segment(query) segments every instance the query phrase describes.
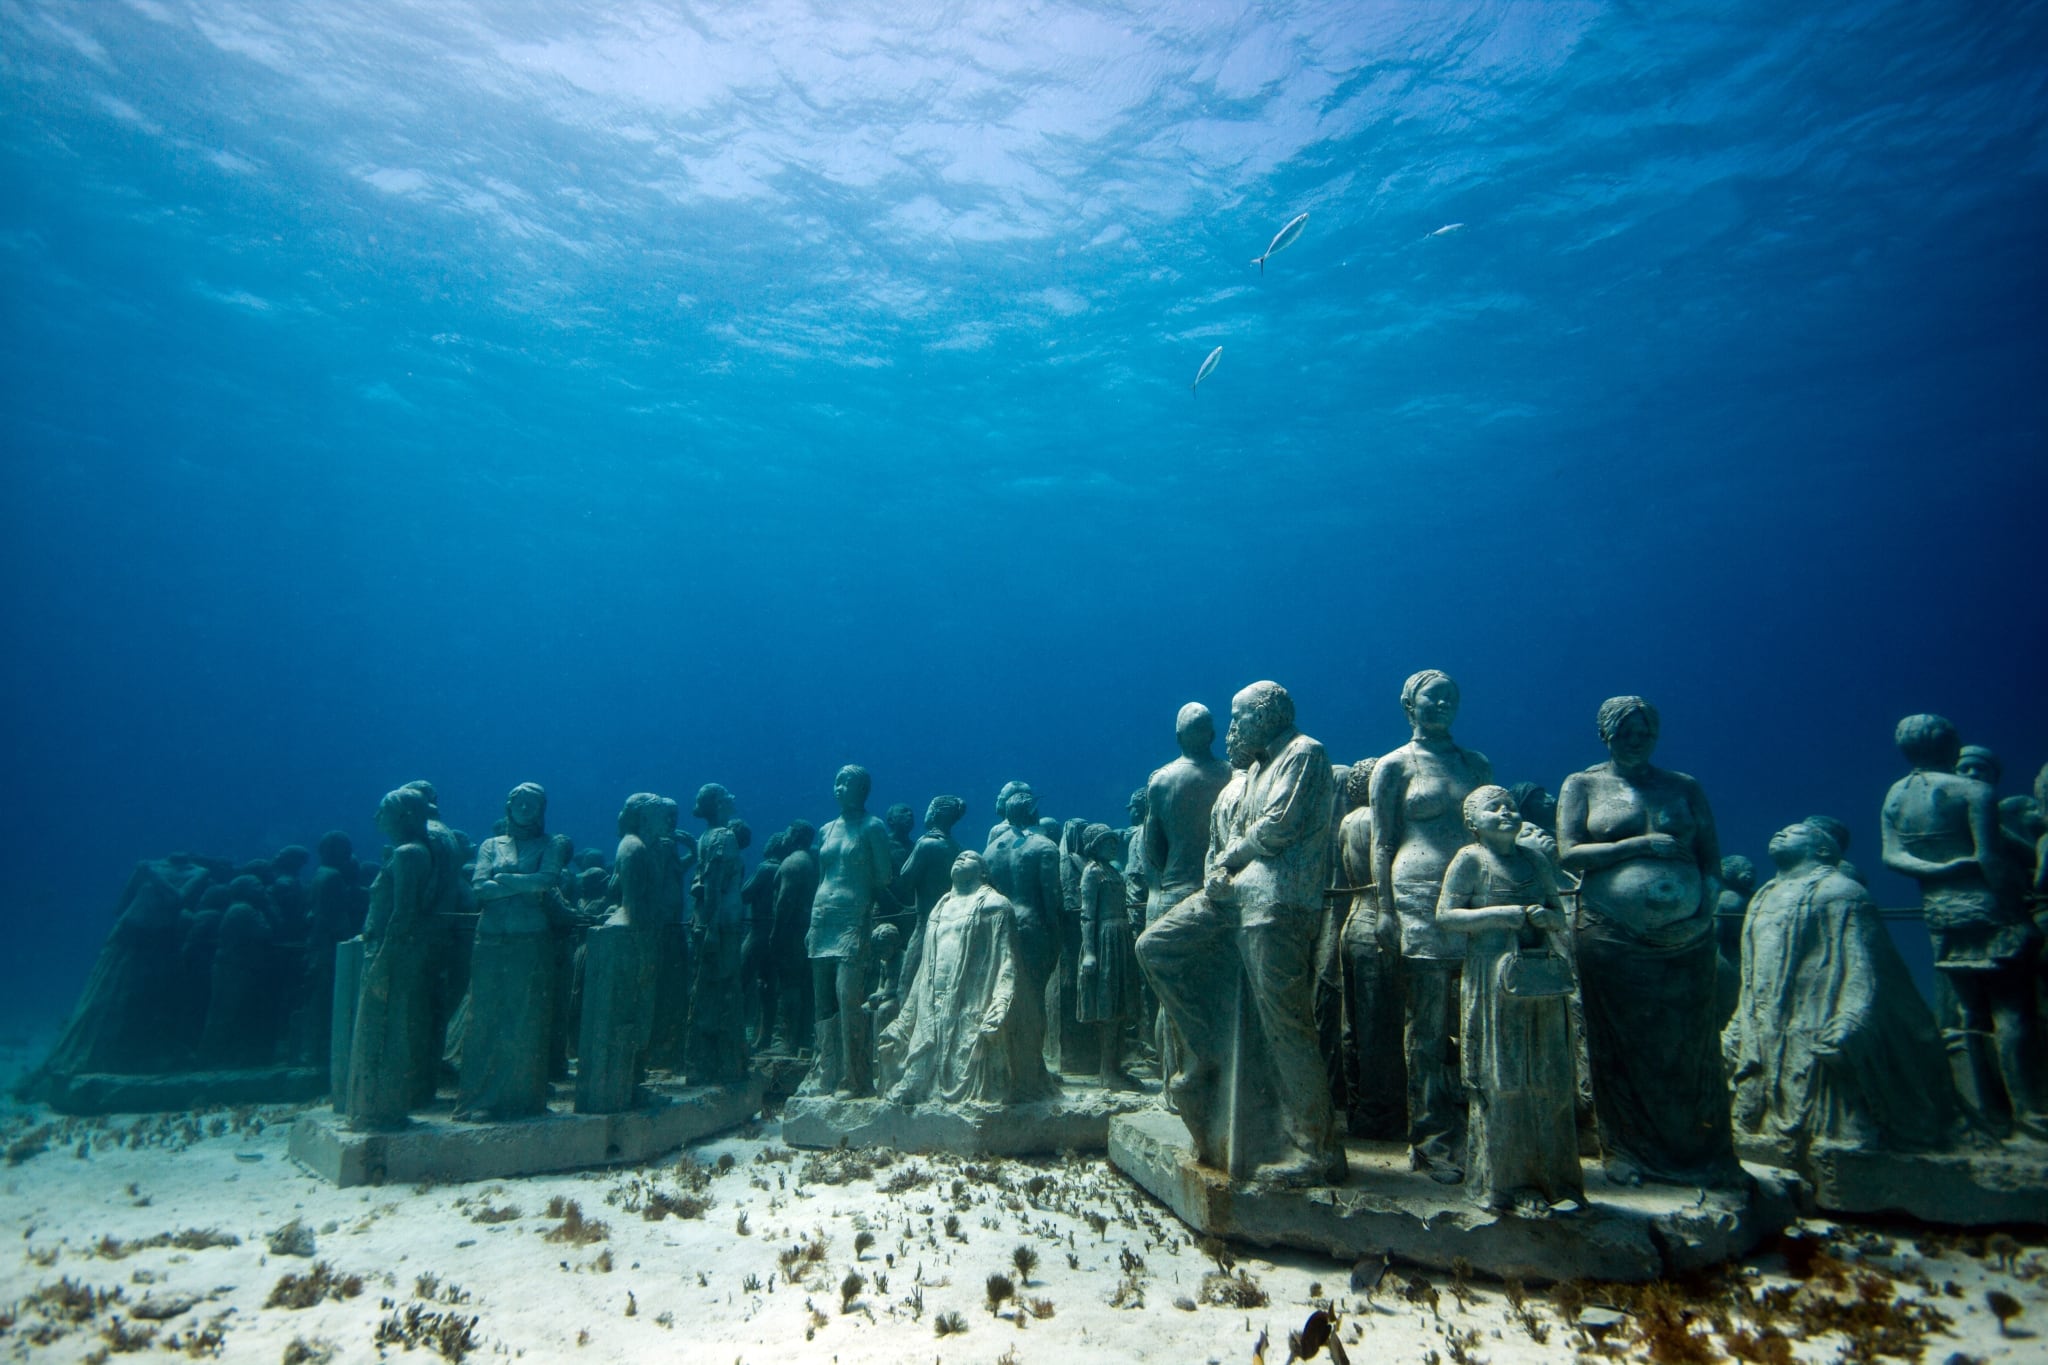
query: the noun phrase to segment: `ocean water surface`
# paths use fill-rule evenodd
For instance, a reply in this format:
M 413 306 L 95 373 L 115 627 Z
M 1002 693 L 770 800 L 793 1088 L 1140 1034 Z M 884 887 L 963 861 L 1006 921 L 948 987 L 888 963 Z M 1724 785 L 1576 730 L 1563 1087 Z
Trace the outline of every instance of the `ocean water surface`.
M 483 835 L 516 781 L 547 785 L 552 826 L 607 849 L 623 796 L 724 781 L 758 831 L 829 815 L 836 766 L 870 766 L 876 807 L 958 791 L 983 829 L 1002 780 L 1031 779 L 1050 814 L 1109 819 L 1172 747 L 1174 709 L 1274 677 L 1339 760 L 1402 743 L 1401 680 L 1439 666 L 1463 684 L 1458 739 L 1488 752 L 1502 778 L 1548 784 L 1602 757 L 1592 713 L 1609 694 L 1642 692 L 1663 710 L 1661 760 L 1704 781 L 1731 853 L 1810 811 L 1846 818 L 1869 869 L 1898 716 L 1935 709 L 2004 756 L 2014 791 L 2048 758 L 2041 541 L 2048 440 L 2048 6 L 2036 3 L 1081 3 L 238 3 L 233 0 L 6 0 L 0 10 L 0 550 L 6 585 L 0 709 L 8 846 L 4 1024 L 45 1026 L 74 996 L 133 860 L 181 848 L 249 858 L 341 826 L 373 857 L 375 801 L 404 779 L 432 777 L 450 821 Z M 1247 263 L 1303 211 L 1302 237 L 1259 269 Z M 1910 903 L 1910 887 L 1879 871 L 1880 901 Z

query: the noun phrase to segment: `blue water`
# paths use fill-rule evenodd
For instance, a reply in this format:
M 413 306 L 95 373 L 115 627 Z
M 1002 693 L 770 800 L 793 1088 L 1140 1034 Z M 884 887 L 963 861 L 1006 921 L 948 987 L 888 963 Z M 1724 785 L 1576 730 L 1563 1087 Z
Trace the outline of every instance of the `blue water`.
M 2016 3 L 1020 4 L 206 3 L 201 0 L 13 0 L 0 7 L 0 555 L 7 591 L 0 679 L 10 1002 L 52 1014 L 76 992 L 132 860 L 180 847 L 247 857 L 342 826 L 373 856 L 376 799 L 403 779 L 432 777 L 450 820 L 483 834 L 517 780 L 549 787 L 551 826 L 607 848 L 623 795 L 725 781 L 757 829 L 830 816 L 833 769 L 867 763 L 880 806 L 959 791 L 979 829 L 1004 778 L 1028 777 L 1050 814 L 1111 818 L 1171 744 L 1175 707 L 1272 676 L 1294 690 L 1304 726 L 1345 760 L 1402 743 L 1401 679 L 1433 665 L 1464 684 L 1458 733 L 1512 779 L 1547 782 L 1602 758 L 1591 719 L 1602 697 L 1641 691 L 1663 709 L 1662 761 L 1704 781 L 1732 852 L 1811 810 L 1846 817 L 1868 869 L 1899 715 L 1937 709 L 2006 756 L 2013 790 L 2048 756 L 2040 534 L 2048 440 L 2048 6 Z M 1307 231 L 1261 272 L 1246 263 L 1300 211 Z

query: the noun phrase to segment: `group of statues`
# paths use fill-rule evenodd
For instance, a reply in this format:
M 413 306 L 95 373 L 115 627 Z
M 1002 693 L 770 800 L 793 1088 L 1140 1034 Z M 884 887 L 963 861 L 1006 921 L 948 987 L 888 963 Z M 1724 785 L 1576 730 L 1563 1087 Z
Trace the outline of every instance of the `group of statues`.
M 138 863 L 120 894 L 112 929 L 70 1020 L 46 1061 L 21 1084 L 24 1093 L 49 1098 L 74 1076 L 101 1074 L 146 1075 L 326 1063 L 335 945 L 361 931 L 374 866 L 357 863 L 348 835 L 332 831 L 319 840 L 316 854 L 297 844 L 245 863 L 181 853 Z
M 388 847 L 368 889 L 342 835 L 324 838 L 310 883 L 303 849 L 241 870 L 185 857 L 139 867 L 80 1009 L 45 1073 L 331 1057 L 337 1105 L 359 1129 L 396 1126 L 452 1081 L 455 1117 L 500 1122 L 538 1114 L 571 1075 L 579 1110 L 628 1109 L 650 1069 L 703 1085 L 740 1082 L 755 1052 L 812 1057 L 803 1092 L 905 1104 L 1008 1106 L 1057 1099 L 1067 1076 L 1128 1090 L 1153 1073 L 1205 1164 L 1281 1187 L 1342 1182 L 1346 1135 L 1405 1141 L 1413 1168 L 1495 1210 L 1548 1218 L 1584 1203 L 1581 1154 L 1596 1142 L 1607 1179 L 1742 1191 L 1737 1134 L 1805 1151 L 1824 1142 L 1910 1153 L 2048 1132 L 2039 977 L 2048 768 L 2032 797 L 1998 799 L 1996 760 L 1932 715 L 1902 721 L 1896 740 L 1911 767 L 1882 805 L 1884 864 L 1920 882 L 1938 985 L 1932 1009 L 1919 997 L 1832 819 L 1808 816 L 1770 840 L 1775 875 L 1758 888 L 1747 859 L 1723 858 L 1710 804 L 1696 780 L 1654 764 L 1660 717 L 1642 697 L 1610 698 L 1595 719 L 1608 758 L 1546 789 L 1498 784 L 1489 759 L 1452 737 L 1461 694 L 1450 676 L 1426 669 L 1400 690 L 1411 737 L 1389 754 L 1339 766 L 1300 728 L 1287 690 L 1261 681 L 1234 696 L 1220 759 L 1214 717 L 1198 703 L 1176 717 L 1179 753 L 1134 794 L 1129 826 L 1044 818 L 1028 783 L 1007 783 L 983 848 L 961 845 L 962 798 L 934 797 L 917 836 L 909 807 L 870 814 L 870 774 L 850 764 L 835 775 L 836 819 L 780 829 L 748 871 L 749 830 L 725 787 L 707 783 L 692 804 L 702 835 L 679 832 L 677 801 L 643 792 L 626 799 L 611 860 L 546 831 L 544 790 L 515 787 L 497 831 L 476 848 L 442 821 L 429 783 L 394 789 L 376 811 Z

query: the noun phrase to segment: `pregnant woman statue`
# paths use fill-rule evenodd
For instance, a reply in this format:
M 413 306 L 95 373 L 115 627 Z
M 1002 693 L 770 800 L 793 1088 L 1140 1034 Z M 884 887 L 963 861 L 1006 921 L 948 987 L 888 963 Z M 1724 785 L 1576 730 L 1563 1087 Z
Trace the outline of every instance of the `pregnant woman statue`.
M 1597 1121 L 1609 1179 L 1628 1186 L 1645 1180 L 1710 1187 L 1733 1187 L 1743 1180 L 1733 1153 L 1729 1100 L 1718 1047 L 1714 922 L 1721 854 L 1709 803 L 1694 778 L 1650 765 L 1660 726 L 1657 711 L 1641 697 L 1623 696 L 1602 703 L 1596 721 L 1611 760 L 1568 777 L 1560 793 L 1558 831 L 1562 866 L 1582 878 L 1579 935 L 1579 963 Z

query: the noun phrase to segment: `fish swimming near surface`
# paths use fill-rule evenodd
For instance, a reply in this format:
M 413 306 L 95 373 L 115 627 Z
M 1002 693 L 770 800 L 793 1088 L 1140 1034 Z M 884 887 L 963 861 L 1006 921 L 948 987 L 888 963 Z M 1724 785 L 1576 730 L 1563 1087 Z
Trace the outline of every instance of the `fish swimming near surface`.
M 1191 393 L 1196 392 L 1200 383 L 1212 373 L 1216 367 L 1224 348 L 1218 344 L 1205 358 L 1201 364 L 1191 386 Z
M 1426 238 L 1442 237 L 1464 229 L 1466 225 L 1462 222 L 1454 222 L 1445 225 L 1427 234 Z
M 1251 263 L 1259 266 L 1262 274 L 1266 260 L 1272 255 L 1292 244 L 1299 238 L 1309 217 L 1308 212 L 1303 212 L 1284 225 L 1271 241 L 1263 255 L 1253 259 Z

